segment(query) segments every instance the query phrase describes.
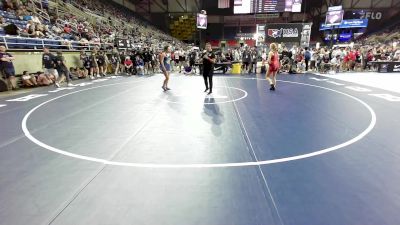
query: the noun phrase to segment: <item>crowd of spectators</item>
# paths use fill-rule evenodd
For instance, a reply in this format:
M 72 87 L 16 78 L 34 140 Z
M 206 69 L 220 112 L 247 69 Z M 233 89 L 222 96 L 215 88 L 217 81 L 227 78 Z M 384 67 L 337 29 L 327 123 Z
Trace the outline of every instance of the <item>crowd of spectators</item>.
M 201 51 L 192 49 L 179 41 L 134 16 L 132 12 L 123 7 L 105 0 L 65 0 L 56 4 L 64 10 L 57 11 L 47 0 L 37 1 L 19 0 L 1 0 L 0 5 L 0 29 L 4 30 L 6 34 L 25 37 L 44 38 L 63 41 L 72 50 L 71 40 L 80 43 L 80 47 L 90 44 L 96 46 L 91 49 L 81 48 L 80 67 L 69 67 L 59 48 L 55 56 L 50 56 L 50 65 L 44 64 L 44 72 L 34 72 L 24 71 L 21 77 L 22 85 L 28 87 L 44 85 L 53 85 L 58 86 L 65 80 L 70 84 L 69 80 L 89 78 L 93 79 L 112 74 L 143 75 L 158 72 L 158 55 L 163 46 L 170 45 L 173 50 L 170 56 L 173 71 L 188 74 L 194 74 L 201 61 Z M 385 31 L 373 35 L 354 44 L 338 46 L 333 48 L 323 47 L 302 48 L 295 46 L 287 47 L 283 44 L 279 45 L 279 51 L 281 66 L 279 71 L 290 73 L 305 73 L 309 71 L 316 71 L 321 73 L 369 70 L 374 70 L 372 62 L 377 61 L 400 61 L 400 49 L 394 43 L 398 43 L 399 28 L 387 32 Z M 242 73 L 253 73 L 262 72 L 261 67 L 267 65 L 268 48 L 244 46 L 230 49 L 216 49 L 217 62 L 222 64 L 221 69 L 225 74 L 231 67 L 230 63 L 240 63 L 242 67 Z M 0 49 L 0 63 L 2 65 L 3 75 L 9 80 L 11 89 L 17 88 L 14 69 L 12 61 L 15 59 L 3 45 Z M 118 50 L 115 46 L 117 38 L 127 40 L 132 45 L 128 49 Z M 48 19 L 38 16 L 38 10 L 48 15 Z M 392 37 L 391 41 L 379 39 L 383 36 Z M 49 48 L 44 48 L 44 55 L 49 54 Z
M 280 67 L 280 73 L 299 74 L 309 72 L 331 73 L 359 71 L 376 71 L 377 67 L 373 62 L 382 61 L 400 61 L 400 46 L 393 45 L 393 43 L 387 44 L 378 44 L 362 45 L 356 44 L 337 45 L 331 48 L 329 47 L 299 47 L 295 45 L 288 47 L 283 44 L 279 45 Z M 241 73 L 260 73 L 262 65 L 267 65 L 267 56 L 270 49 L 261 47 L 257 48 L 244 46 L 246 47 L 240 47 L 228 49 L 220 49 L 216 50 L 217 62 L 220 63 L 224 73 L 230 70 L 230 63 L 241 63 Z M 197 61 L 199 57 L 199 53 L 195 53 L 193 61 Z M 188 52 L 186 56 L 190 58 L 192 52 Z M 228 63 L 228 66 L 221 65 L 224 63 Z
M 56 15 L 51 15 L 52 20 L 58 23 L 64 23 L 64 35 L 70 40 L 78 40 L 82 43 L 114 43 L 116 38 L 125 39 L 129 39 L 132 44 L 136 46 L 149 46 L 155 48 L 159 48 L 165 44 L 173 42 L 177 44 L 183 45 L 183 43 L 176 39 L 143 21 L 134 16 L 132 12 L 125 8 L 109 1 L 95 0 L 73 0 L 68 2 L 88 14 L 94 15 L 90 21 L 87 21 L 86 18 L 78 18 L 73 12 L 56 17 Z
M 88 77 L 92 79 L 106 75 L 108 70 L 116 73 L 141 74 L 153 72 L 157 62 L 157 56 L 159 49 L 168 44 L 172 44 L 177 48 L 183 48 L 185 44 L 143 21 L 135 17 L 133 12 L 113 2 L 104 0 L 65 0 L 50 4 L 48 0 L 37 1 L 21 0 L 0 0 L 0 34 L 10 37 L 16 36 L 26 38 L 39 38 L 53 40 L 60 40 L 61 47 L 56 47 L 57 55 L 54 59 L 54 70 L 60 72 L 64 73 L 64 78 L 78 79 Z M 21 77 L 22 86 L 28 87 L 53 84 L 59 86 L 58 74 L 51 70 L 52 74 L 45 68 L 45 72 L 34 72 L 24 71 Z M 61 71 L 57 64 L 61 62 L 57 59 L 65 49 L 74 50 L 82 50 L 81 67 L 69 68 L 64 64 Z M 4 50 L 0 58 L 2 67 L 12 67 L 13 71 L 7 71 L 6 75 L 3 68 L 3 77 L 9 81 L 11 89 L 17 89 L 15 74 L 12 61 L 16 58 L 5 52 L 8 50 L 3 46 Z M 123 39 L 130 43 L 130 50 L 118 51 L 112 48 L 116 45 L 116 39 Z M 90 44 L 92 48 L 85 48 Z
M 397 43 L 400 39 L 400 25 L 394 25 L 377 32 L 369 34 L 366 34 L 362 36 L 357 39 L 357 42 L 363 45 L 377 45 L 378 43 L 390 45 L 391 43 L 397 41 Z
M 323 73 L 332 72 L 363 71 L 371 71 L 375 70 L 373 62 L 376 61 L 400 61 L 400 48 L 384 44 L 378 44 L 376 45 L 358 45 L 336 46 L 332 48 L 325 47 L 319 48 L 302 48 L 294 47 L 290 49 L 283 48 L 281 52 L 281 59 L 282 71 L 293 73 L 303 73 L 309 71 L 315 71 Z
M 4 0 L 0 2 L 0 11 L 1 9 L 0 18 L 0 27 L 5 35 L 17 35 L 22 37 L 43 38 L 52 34 L 48 23 L 44 23 L 38 18 L 40 17 L 35 16 L 32 9 L 34 9 L 33 3 L 31 1 L 17 0 Z
M 143 75 L 160 72 L 158 68 L 158 56 L 160 52 L 149 47 L 130 50 L 119 50 L 115 48 L 110 51 L 98 48 L 89 52 L 81 50 L 80 59 L 80 66 L 67 68 L 66 63 L 61 51 L 57 51 L 57 56 L 52 57 L 50 66 L 46 67 L 47 63 L 43 64 L 45 69 L 44 73 L 38 72 L 30 73 L 26 70 L 22 76 L 23 85 L 27 87 L 52 84 L 59 86 L 60 82 L 66 80 L 68 85 L 70 80 L 89 78 L 93 79 L 103 77 L 109 74 Z M 291 47 L 281 46 L 279 52 L 281 65 L 280 72 L 284 73 L 299 74 L 309 72 L 318 72 L 322 73 L 356 71 L 375 71 L 373 61 L 400 61 L 400 48 L 381 44 L 373 46 L 336 46 L 332 48 L 302 48 L 295 46 Z M 231 63 L 240 63 L 242 67 L 242 73 L 259 73 L 261 66 L 266 66 L 268 49 L 244 47 L 224 50 L 225 49 L 216 50 L 217 62 L 222 65 L 220 69 L 225 73 L 231 68 Z M 176 46 L 172 46 L 174 50 L 170 53 L 172 71 L 187 74 L 194 74 L 201 63 L 202 52 L 198 50 L 180 48 Z M 15 71 L 11 62 L 16 59 L 10 54 L 6 53 L 4 45 L 1 49 L 0 58 L 3 69 L 3 74 L 10 80 L 12 89 L 16 88 L 15 81 Z M 49 54 L 49 48 L 44 48 L 44 54 Z M 64 80 L 57 80 L 63 74 Z M 60 64 L 64 66 L 56 66 Z
M 23 37 L 42 38 L 62 41 L 62 45 L 69 49 L 78 48 L 82 48 L 90 43 L 100 46 L 100 43 L 109 43 L 110 48 L 117 39 L 129 39 L 132 44 L 137 46 L 141 46 L 145 45 L 159 48 L 166 43 L 174 43 L 183 45 L 183 43 L 158 29 L 139 19 L 135 16 L 133 12 L 111 1 L 101 0 L 68 0 L 60 1 L 54 5 L 50 5 L 48 1 L 44 0 L 40 1 L 14 0 L 2 0 L 0 3 L 0 28 L 3 34 Z M 71 41 L 80 42 L 79 46 L 70 44 Z

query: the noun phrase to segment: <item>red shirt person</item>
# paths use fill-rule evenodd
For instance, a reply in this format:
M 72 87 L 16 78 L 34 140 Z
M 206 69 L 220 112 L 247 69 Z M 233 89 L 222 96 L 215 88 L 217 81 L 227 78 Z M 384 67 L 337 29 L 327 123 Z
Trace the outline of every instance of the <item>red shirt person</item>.
M 352 50 L 348 53 L 348 57 L 350 61 L 355 61 L 356 59 L 356 52 L 355 54 L 354 50 Z

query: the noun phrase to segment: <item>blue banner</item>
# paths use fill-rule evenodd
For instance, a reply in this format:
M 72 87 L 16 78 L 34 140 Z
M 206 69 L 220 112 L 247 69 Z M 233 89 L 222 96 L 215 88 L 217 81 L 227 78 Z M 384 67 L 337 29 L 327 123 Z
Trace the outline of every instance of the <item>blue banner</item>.
M 339 28 L 366 28 L 368 25 L 368 19 L 350 19 L 348 20 L 343 20 L 341 24 L 340 26 L 339 24 Z
M 350 19 L 346 20 L 343 20 L 341 24 L 335 28 L 341 29 L 350 28 L 366 28 L 368 25 L 368 19 Z M 325 24 L 320 24 L 320 31 L 327 30 L 331 30 L 332 28 L 333 27 Z
M 351 40 L 352 38 L 352 33 L 341 33 L 339 36 L 339 41 L 342 42 L 346 42 Z
M 331 28 L 331 26 L 324 24 L 326 23 L 321 23 L 320 25 L 320 29 L 319 30 L 321 31 L 326 30 L 330 30 Z
M 334 42 L 347 42 L 352 40 L 353 34 L 351 33 L 342 33 L 338 35 L 340 36 L 336 35 L 337 34 L 333 35 L 333 38 Z M 324 37 L 324 41 L 327 42 L 329 42 L 332 35 L 328 34 L 328 35 Z

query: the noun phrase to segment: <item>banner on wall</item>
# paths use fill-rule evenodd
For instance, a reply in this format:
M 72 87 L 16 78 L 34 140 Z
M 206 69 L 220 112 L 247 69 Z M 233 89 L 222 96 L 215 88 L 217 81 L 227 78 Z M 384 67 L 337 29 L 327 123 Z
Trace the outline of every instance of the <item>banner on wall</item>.
M 269 24 L 265 25 L 265 42 L 267 43 L 278 42 L 278 43 L 283 42 L 285 43 L 294 42 L 300 43 L 301 41 L 303 28 L 303 24 L 295 23 L 288 23 L 286 24 Z
M 207 15 L 205 14 L 198 13 L 197 16 L 197 28 L 200 29 L 207 29 Z
M 304 47 L 309 47 L 310 42 L 311 32 L 312 23 L 307 23 L 303 24 L 303 27 L 301 35 L 301 46 Z
M 368 27 L 368 19 L 351 19 L 347 20 L 343 20 L 339 28 L 364 28 Z
M 368 19 L 350 19 L 346 20 L 343 20 L 341 24 L 337 27 L 335 27 L 341 29 L 352 28 L 364 28 L 368 27 Z M 332 26 L 325 24 L 321 24 L 319 31 L 328 30 L 332 29 Z
M 257 24 L 256 28 L 257 32 L 256 41 L 256 46 L 258 46 L 264 43 L 265 43 L 265 25 L 263 24 Z

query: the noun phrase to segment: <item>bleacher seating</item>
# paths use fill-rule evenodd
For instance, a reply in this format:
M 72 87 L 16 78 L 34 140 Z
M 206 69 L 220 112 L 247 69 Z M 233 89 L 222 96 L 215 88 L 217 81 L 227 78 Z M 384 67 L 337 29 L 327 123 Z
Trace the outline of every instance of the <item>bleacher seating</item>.
M 0 16 L 4 18 L 6 24 L 15 24 L 20 31 L 20 35 L 16 36 L 9 36 L 2 26 L 0 28 L 0 44 L 6 45 L 7 49 L 40 49 L 46 46 L 55 49 L 64 49 L 79 50 L 83 48 L 92 49 L 99 41 L 107 46 L 114 42 L 115 38 L 131 38 L 132 42 L 138 45 L 159 46 L 163 45 L 167 42 L 174 42 L 179 45 L 183 45 L 183 43 L 148 24 L 132 16 L 132 12 L 125 8 L 108 1 L 96 0 L 91 1 L 87 5 L 85 0 L 74 0 L 76 1 L 60 2 L 50 2 L 50 6 L 49 15 L 53 14 L 58 9 L 57 18 L 51 25 L 47 19 L 41 18 L 32 12 L 42 10 L 42 6 L 38 5 L 42 1 L 35 1 L 37 9 L 30 9 L 31 15 L 26 15 L 22 17 L 18 17 L 12 12 L 0 10 Z M 45 37 L 35 38 L 36 33 L 28 35 L 27 30 L 28 21 L 32 19 L 35 15 L 42 25 L 48 25 L 48 29 Z M 87 34 L 83 35 L 77 27 L 83 24 Z M 70 32 L 64 31 L 65 23 L 72 27 Z M 62 32 L 56 32 L 53 30 L 59 30 Z

